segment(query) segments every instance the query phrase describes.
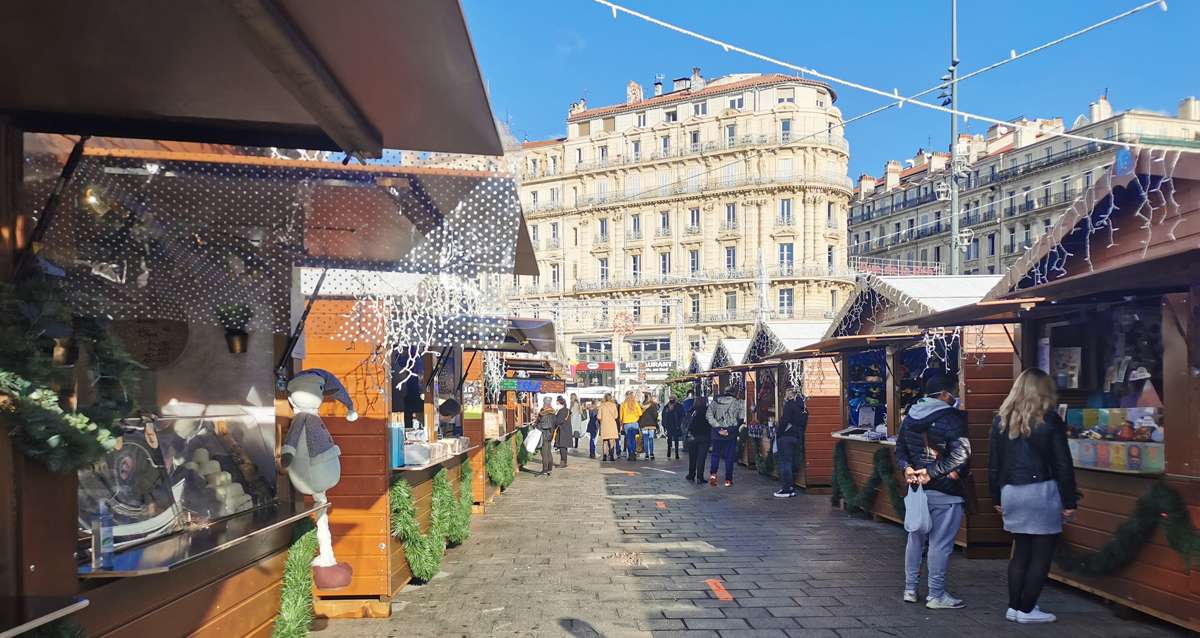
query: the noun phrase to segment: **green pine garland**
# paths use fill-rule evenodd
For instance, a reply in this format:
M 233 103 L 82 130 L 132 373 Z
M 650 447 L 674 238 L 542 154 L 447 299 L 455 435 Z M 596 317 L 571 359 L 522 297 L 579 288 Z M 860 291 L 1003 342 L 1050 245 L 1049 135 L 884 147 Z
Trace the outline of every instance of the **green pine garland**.
M 761 452 L 761 446 L 755 445 L 755 465 L 758 472 L 764 476 L 770 477 L 775 472 L 776 466 L 776 456 L 774 451 L 769 451 L 765 457 Z
M 465 460 L 461 466 L 460 486 L 457 506 L 453 511 L 453 515 L 449 517 L 446 532 L 447 541 L 453 547 L 466 541 L 470 535 L 470 523 L 474 501 L 473 489 L 471 484 L 473 476 L 469 460 Z
M 30 631 L 20 634 L 24 638 L 86 638 L 86 633 L 82 627 L 78 624 L 65 619 L 59 619 L 36 628 Z
M 423 581 L 429 581 L 438 573 L 445 550 L 445 536 L 439 524 L 441 518 L 435 510 L 431 518 L 430 531 L 422 535 L 416 516 L 416 511 L 411 489 L 407 481 L 399 479 L 393 483 L 389 493 L 390 501 L 390 525 L 392 535 L 404 544 L 405 556 L 414 578 Z
M 506 488 L 511 485 L 515 477 L 515 470 L 511 442 L 507 440 L 489 441 L 485 447 L 485 470 L 489 480 L 493 484 L 501 488 Z M 524 450 L 523 444 L 520 449 Z
M 1162 525 L 1169 545 L 1182 557 L 1186 566 L 1191 567 L 1200 562 L 1200 537 L 1192 524 L 1183 499 L 1177 491 L 1160 482 L 1156 484 L 1136 501 L 1132 515 L 1118 527 L 1111 540 L 1096 552 L 1078 555 L 1070 551 L 1066 543 L 1060 543 L 1055 562 L 1065 571 L 1090 576 L 1102 576 L 1114 573 L 1134 561 L 1142 548 L 1149 543 L 1156 529 Z
M 527 432 L 525 428 L 516 430 L 514 437 L 514 447 L 516 450 L 516 468 L 522 468 L 527 464 L 529 459 L 529 454 L 524 445 Z
M 844 501 L 850 513 L 858 512 L 871 513 L 878 488 L 882 485 L 886 490 L 893 509 L 902 519 L 905 513 L 904 503 L 894 478 L 895 466 L 888 448 L 880 446 L 873 455 L 873 471 L 861 490 L 855 487 L 849 471 L 844 440 L 839 440 L 835 447 L 831 502 L 836 508 Z
M 312 595 L 313 581 L 311 564 L 318 548 L 316 528 L 311 519 L 306 518 L 295 527 L 295 538 L 289 550 L 285 563 L 280 596 L 280 610 L 273 627 L 272 638 L 302 638 L 308 636 L 309 628 L 314 616 Z
M 5 421 L 15 445 L 27 457 L 37 460 L 56 472 L 71 472 L 99 460 L 113 448 L 120 433 L 113 421 L 133 409 L 139 377 L 143 369 L 111 335 L 104 324 L 94 319 L 72 317 L 57 282 L 45 277 L 29 277 L 19 285 L 0 284 L 0 414 L 7 414 Z M 90 345 L 93 358 L 91 373 L 95 376 L 96 401 L 78 412 L 63 411 L 56 388 L 67 387 L 72 381 L 72 372 L 54 365 L 49 354 L 55 344 L 46 331 L 51 327 L 70 332 L 80 345 Z

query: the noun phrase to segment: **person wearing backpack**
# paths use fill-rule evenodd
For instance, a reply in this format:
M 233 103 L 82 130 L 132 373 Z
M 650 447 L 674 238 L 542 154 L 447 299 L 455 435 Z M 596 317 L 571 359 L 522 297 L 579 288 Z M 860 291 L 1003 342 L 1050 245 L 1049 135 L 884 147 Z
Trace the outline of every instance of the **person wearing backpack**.
M 744 418 L 744 405 L 733 394 L 731 390 L 727 390 L 722 394 L 714 399 L 707 405 L 706 418 L 711 428 L 712 449 L 709 482 L 710 486 L 717 486 L 718 477 L 717 473 L 722 459 L 725 464 L 725 478 L 724 485 L 728 487 L 732 486 L 733 466 L 735 462 L 740 421 Z
M 1013 549 L 1007 572 L 1009 597 L 1006 619 L 1022 624 L 1055 622 L 1057 616 L 1039 609 L 1037 600 L 1046 581 L 1057 540 L 1062 531 L 1063 521 L 1073 518 L 1077 504 L 1077 496 L 1073 462 L 1067 441 L 1066 426 L 1055 411 L 1058 399 L 1054 381 L 1044 371 L 1034 368 L 1021 373 L 1001 406 L 990 433 L 988 479 L 993 506 L 1003 517 L 1004 529 L 1013 535 Z
M 970 443 L 964 413 L 957 408 L 957 379 L 938 373 L 925 382 L 925 397 L 910 407 L 897 436 L 895 456 L 898 467 L 903 472 L 908 483 L 923 485 L 927 496 L 932 527 L 926 534 L 921 531 L 909 532 L 905 556 L 905 585 L 903 596 L 904 602 L 917 603 L 917 590 L 922 558 L 927 544 L 928 584 L 926 607 L 930 609 L 960 609 L 965 604 L 945 591 L 945 582 L 949 561 L 964 514 L 969 478 Z

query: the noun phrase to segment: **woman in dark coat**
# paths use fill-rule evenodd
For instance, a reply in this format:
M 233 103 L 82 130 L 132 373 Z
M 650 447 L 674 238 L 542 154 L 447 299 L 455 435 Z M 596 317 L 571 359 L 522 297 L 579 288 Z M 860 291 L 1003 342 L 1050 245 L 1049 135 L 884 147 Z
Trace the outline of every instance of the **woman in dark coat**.
M 551 398 L 547 396 L 543 400 L 543 404 L 537 416 L 535 426 L 540 432 L 541 436 L 540 447 L 542 459 L 542 475 L 549 475 L 553 467 L 553 458 L 552 437 L 557 417 L 551 402 Z
M 704 473 L 704 465 L 708 455 L 711 438 L 711 427 L 707 419 L 707 399 L 703 396 L 695 398 L 692 411 L 688 416 L 688 429 L 689 439 L 686 446 L 689 456 L 689 469 L 686 477 L 688 481 L 694 480 L 699 483 L 705 482 Z
M 672 448 L 676 459 L 680 458 L 679 448 L 683 433 L 684 410 L 678 399 L 672 396 L 664 408 L 662 414 L 662 423 L 667 435 L 667 459 L 671 458 Z
M 560 396 L 557 400 L 558 409 L 557 409 L 554 422 L 556 437 L 555 447 L 558 448 L 560 455 L 560 467 L 567 467 L 567 451 L 573 444 L 573 435 L 571 421 L 571 413 L 564 398 Z

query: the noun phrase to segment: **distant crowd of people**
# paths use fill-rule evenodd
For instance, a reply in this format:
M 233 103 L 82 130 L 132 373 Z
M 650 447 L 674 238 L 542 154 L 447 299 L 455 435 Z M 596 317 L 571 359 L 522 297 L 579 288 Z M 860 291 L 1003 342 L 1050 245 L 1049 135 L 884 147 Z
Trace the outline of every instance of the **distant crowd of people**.
M 1014 540 L 1008 571 L 1008 620 L 1020 623 L 1051 623 L 1057 618 L 1037 605 L 1064 521 L 1073 518 L 1078 497 L 1065 424 L 1056 411 L 1058 397 L 1055 383 L 1044 371 L 1033 369 L 1022 372 L 995 417 L 990 433 L 988 472 L 991 502 Z M 630 390 L 619 404 L 607 393 L 601 402 L 557 399 L 557 408 L 547 396 L 535 424 L 543 434 L 541 443 L 543 474 L 553 470 L 553 448 L 559 449 L 561 467 L 567 465 L 567 448 L 577 447 L 585 434 L 590 458 L 596 458 L 598 446 L 603 462 L 641 459 L 655 460 L 655 439 L 664 433 L 668 457 L 680 458 L 681 443 L 689 457 L 686 481 L 704 483 L 706 459 L 709 486 L 717 486 L 720 466 L 724 462 L 724 486 L 732 486 L 739 428 L 745 427 L 745 407 L 728 391 L 711 399 L 689 393 L 682 402 L 673 396 L 662 407 L 649 392 L 639 397 Z M 965 604 L 946 590 L 947 571 L 956 536 L 967 509 L 975 503 L 970 465 L 971 449 L 964 412 L 959 408 L 957 380 L 941 374 L 926 379 L 923 398 L 909 408 L 897 434 L 895 460 L 911 490 L 921 489 L 927 498 L 928 524 L 909 532 L 905 555 L 903 601 L 917 603 L 919 579 L 923 561 L 927 570 L 926 608 L 959 609 Z M 803 396 L 788 389 L 775 431 L 776 458 L 782 485 L 773 495 L 782 499 L 795 496 L 795 465 L 803 462 L 808 413 Z

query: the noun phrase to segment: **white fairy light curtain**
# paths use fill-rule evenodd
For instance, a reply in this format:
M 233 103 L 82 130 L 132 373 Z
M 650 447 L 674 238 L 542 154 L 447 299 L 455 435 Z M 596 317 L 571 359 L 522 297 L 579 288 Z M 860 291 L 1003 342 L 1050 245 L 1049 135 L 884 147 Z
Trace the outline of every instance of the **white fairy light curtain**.
M 124 319 L 172 319 L 249 330 L 289 331 L 291 327 L 290 274 L 294 265 L 327 266 L 418 273 L 432 278 L 392 301 L 372 299 L 395 314 L 382 324 L 410 326 L 391 335 L 402 339 L 425 333 L 440 341 L 470 333 L 456 318 L 436 319 L 431 314 L 451 307 L 459 317 L 490 305 L 481 299 L 476 282 L 480 273 L 508 273 L 513 269 L 521 212 L 514 182 L 501 174 L 436 168 L 338 166 L 301 160 L 288 162 L 226 156 L 204 161 L 177 159 L 145 159 L 145 154 L 85 154 L 49 221 L 41 254 L 63 278 L 69 299 L 79 314 Z M 56 163 L 26 161 L 36 170 L 25 195 L 31 210 L 38 211 L 58 175 Z M 491 329 L 473 321 L 470 330 L 483 342 L 491 339 Z
M 1182 151 L 1146 148 L 1134 151 L 1122 150 L 1115 153 L 1113 165 L 1099 178 L 1094 186 L 1081 193 L 1063 215 L 1058 224 L 1072 230 L 1058 240 L 1053 232 L 1044 235 L 1032 249 L 1041 249 L 1041 242 L 1049 243 L 1044 256 L 1025 275 L 1016 287 L 1025 288 L 1045 283 L 1066 275 L 1073 259 L 1081 260 L 1089 272 L 1094 270 L 1092 259 L 1092 238 L 1098 234 L 1106 247 L 1113 248 L 1121 240 L 1139 242 L 1143 258 L 1152 244 L 1157 230 L 1170 240 L 1175 240 L 1174 231 L 1182 220 L 1182 211 L 1176 196 L 1175 173 Z M 1117 177 L 1134 173 L 1139 163 L 1149 167 L 1150 173 L 1136 173 L 1126 186 L 1114 186 Z

